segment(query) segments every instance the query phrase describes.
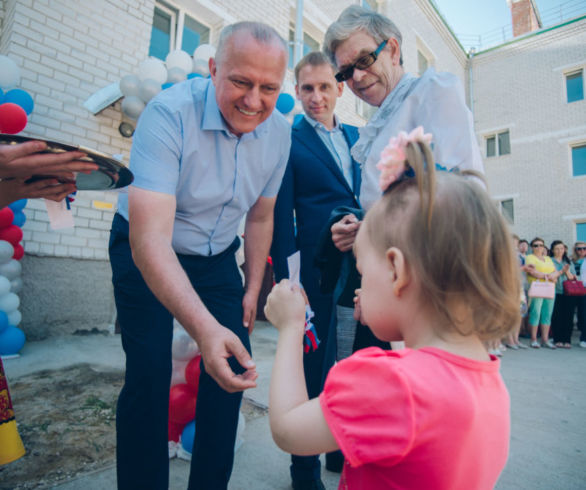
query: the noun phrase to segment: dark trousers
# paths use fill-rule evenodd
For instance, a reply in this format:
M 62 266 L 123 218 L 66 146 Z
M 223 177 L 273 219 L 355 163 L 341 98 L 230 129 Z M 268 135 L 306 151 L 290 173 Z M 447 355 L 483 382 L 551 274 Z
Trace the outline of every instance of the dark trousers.
M 577 297 L 560 294 L 556 294 L 553 312 L 552 314 L 551 325 L 554 342 L 566 343 L 570 343 L 573 329 L 573 320 Z
M 580 336 L 580 341 L 586 341 L 586 296 L 576 296 L 577 318 L 577 326 L 581 333 Z
M 118 401 L 116 426 L 117 430 L 117 476 L 119 489 L 167 489 L 169 477 L 168 448 L 168 412 L 171 372 L 172 316 L 150 291 L 133 261 L 128 240 L 128 223 L 120 215 L 115 215 L 111 232 L 109 250 L 113 276 L 114 294 L 126 360 L 125 382 Z M 196 430 L 188 489 L 226 489 L 232 470 L 237 423 L 242 393 L 228 394 L 207 374 L 202 361 L 195 417 Z M 177 255 L 199 297 L 219 323 L 235 332 L 250 353 L 249 333 L 242 325 L 242 307 L 243 287 L 234 256 L 239 243 L 238 238 L 226 251 L 211 257 Z M 229 364 L 236 373 L 244 371 L 232 357 Z

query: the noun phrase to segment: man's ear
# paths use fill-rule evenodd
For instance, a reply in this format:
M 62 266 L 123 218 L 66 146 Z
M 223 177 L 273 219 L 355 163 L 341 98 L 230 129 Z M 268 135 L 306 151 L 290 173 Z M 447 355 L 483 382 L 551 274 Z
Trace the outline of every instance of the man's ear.
M 404 290 L 410 284 L 410 276 L 405 257 L 402 251 L 396 247 L 392 247 L 387 250 L 386 254 L 387 264 L 389 271 L 388 271 L 391 276 L 393 292 L 395 296 L 400 297 Z
M 299 101 L 300 100 L 299 93 L 299 86 L 297 83 L 295 86 L 295 91 L 296 97 Z
M 397 40 L 393 38 L 390 38 L 387 45 L 389 48 L 391 52 L 391 56 L 392 64 L 398 66 L 400 63 L 401 52 L 401 48 Z
M 216 73 L 217 71 L 217 65 L 214 58 L 210 56 L 209 60 L 208 65 L 210 73 L 213 82 L 214 81 L 215 82 Z

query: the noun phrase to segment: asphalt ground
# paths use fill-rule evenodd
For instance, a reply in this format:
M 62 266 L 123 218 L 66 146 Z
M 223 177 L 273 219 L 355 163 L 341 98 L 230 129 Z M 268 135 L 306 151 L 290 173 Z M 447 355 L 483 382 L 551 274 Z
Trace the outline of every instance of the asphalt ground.
M 511 408 L 512 430 L 509 461 L 496 487 L 500 490 L 528 489 L 537 490 L 586 490 L 586 349 L 577 347 L 577 331 L 572 348 L 553 350 L 546 349 L 508 350 L 502 358 L 502 373 L 511 395 Z M 289 456 L 277 448 L 270 435 L 267 412 L 269 379 L 276 343 L 276 330 L 265 322 L 258 322 L 252 337 L 253 354 L 259 372 L 258 387 L 245 393 L 245 397 L 249 404 L 258 408 L 256 416 L 247 419 L 242 436 L 243 442 L 236 452 L 233 472 L 229 488 L 233 490 L 278 490 L 291 488 L 289 473 Z M 57 369 L 86 361 L 97 368 L 124 369 L 124 358 L 118 335 L 62 336 L 25 344 L 20 358 L 4 360 L 8 381 L 45 369 Z M 53 487 L 62 490 L 102 490 L 116 488 L 115 468 L 110 466 L 99 471 L 84 475 Z M 172 458 L 170 468 L 170 490 L 186 489 L 188 480 L 189 462 Z M 339 475 L 322 469 L 322 478 L 328 490 L 337 488 Z

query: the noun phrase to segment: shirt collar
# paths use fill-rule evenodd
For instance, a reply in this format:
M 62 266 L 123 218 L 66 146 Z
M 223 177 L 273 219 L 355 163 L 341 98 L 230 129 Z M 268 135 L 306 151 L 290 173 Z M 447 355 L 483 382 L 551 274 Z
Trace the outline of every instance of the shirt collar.
M 336 115 L 334 113 L 334 125 L 332 129 L 333 130 L 328 130 L 323 124 L 317 121 L 306 114 L 304 114 L 304 116 L 308 123 L 315 129 L 321 129 L 325 131 L 329 131 L 334 132 L 341 131 L 341 127 L 338 119 Z
M 222 114 L 221 113 L 217 103 L 215 87 L 210 78 L 206 91 L 205 100 L 205 107 L 201 125 L 202 130 L 209 130 L 224 131 L 231 136 L 236 137 L 229 129 Z M 268 122 L 273 115 L 271 114 L 268 118 L 255 128 L 252 132 L 243 134 L 242 137 L 245 138 L 253 137 L 257 140 L 260 136 L 268 131 Z

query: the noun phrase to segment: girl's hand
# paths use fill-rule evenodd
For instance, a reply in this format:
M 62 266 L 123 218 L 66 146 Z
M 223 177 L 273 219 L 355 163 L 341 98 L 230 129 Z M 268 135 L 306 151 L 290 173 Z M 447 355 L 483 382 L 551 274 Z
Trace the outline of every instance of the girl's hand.
M 294 285 L 287 279 L 284 279 L 273 288 L 267 299 L 264 311 L 266 317 L 278 330 L 282 330 L 286 328 L 298 328 L 302 333 L 305 325 L 305 300 L 298 286 Z

